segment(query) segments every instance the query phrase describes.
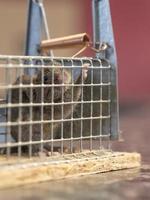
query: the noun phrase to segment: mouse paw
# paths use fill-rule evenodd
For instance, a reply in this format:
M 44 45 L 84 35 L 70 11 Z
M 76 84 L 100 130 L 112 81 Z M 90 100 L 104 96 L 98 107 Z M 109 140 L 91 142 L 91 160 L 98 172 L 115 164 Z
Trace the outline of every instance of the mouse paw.
M 90 64 L 86 63 L 83 65 L 82 73 L 83 79 L 84 81 L 87 77 L 88 73 L 88 71 Z

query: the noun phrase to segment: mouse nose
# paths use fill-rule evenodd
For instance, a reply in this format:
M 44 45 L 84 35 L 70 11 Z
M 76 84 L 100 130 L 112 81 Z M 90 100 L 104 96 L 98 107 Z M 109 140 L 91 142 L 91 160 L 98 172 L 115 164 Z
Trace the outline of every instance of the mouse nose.
M 60 74 L 59 73 L 55 73 L 54 78 L 54 83 L 57 84 L 61 84 L 62 83 L 62 79 Z
M 48 76 L 46 74 L 44 77 L 44 83 L 46 84 L 48 81 Z

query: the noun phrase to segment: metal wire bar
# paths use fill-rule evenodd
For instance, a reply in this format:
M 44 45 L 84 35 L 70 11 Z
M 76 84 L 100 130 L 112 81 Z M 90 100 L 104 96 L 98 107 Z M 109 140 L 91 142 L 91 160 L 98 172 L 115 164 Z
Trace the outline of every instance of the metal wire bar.
M 22 146 L 26 146 L 30 144 L 31 145 L 41 144 L 41 141 L 31 141 L 33 142 L 28 143 L 30 142 L 22 142 L 18 143 L 18 142 L 11 143 L 8 145 L 9 144 L 1 143 L 0 142 L 0 147 L 3 148 L 7 148 L 9 146 L 9 148 L 14 147 Z M 93 139 L 97 139 L 100 137 L 98 136 L 91 136 L 93 137 L 89 136 L 85 136 L 81 139 L 88 140 L 92 138 Z M 53 143 L 54 141 L 54 140 L 50 139 L 51 140 L 43 140 L 42 142 L 43 144 L 48 143 Z M 102 138 L 107 140 L 108 138 L 108 141 L 110 137 L 110 133 L 106 133 L 108 134 L 102 136 Z M 80 141 L 81 137 L 77 137 L 72 139 L 74 140 L 75 141 Z M 70 141 L 71 139 L 72 138 L 64 138 L 63 140 L 66 141 Z M 62 140 L 60 139 L 56 139 L 55 138 L 55 142 L 61 142 Z
M 64 137 L 64 129 L 63 131 L 64 127 L 64 122 L 63 124 L 64 116 L 64 104 L 62 104 L 61 107 L 61 120 L 62 118 L 61 125 L 61 154 L 63 154 L 64 150 L 64 145 L 63 141 Z M 61 99 L 63 103 L 64 101 L 64 87 L 61 87 L 61 93 L 62 91 Z M 62 82 L 64 83 L 65 78 L 64 75 L 64 69 L 63 67 L 62 74 Z
M 22 67 L 22 63 L 20 61 L 20 66 L 21 66 L 19 70 L 19 72 L 17 69 L 17 77 L 19 74 L 20 80 L 19 87 L 20 85 L 19 90 L 19 102 L 22 102 L 22 90 L 21 86 L 22 80 L 21 72 L 22 68 L 21 67 Z M 20 144 L 21 140 L 22 134 L 22 129 L 20 123 L 18 126 L 18 141 Z M 19 107 L 19 118 L 22 119 L 22 107 Z M 21 149 L 19 145 L 18 148 L 18 156 L 21 157 Z M 32 90 L 30 87 L 30 98 L 32 98 L 32 94 L 31 90 Z M 30 116 L 32 116 L 32 109 L 30 106 Z M 32 134 L 30 129 L 29 134 Z M 11 95 L 11 101 L 9 102 L 12 102 L 12 97 Z M 31 124 L 30 127 L 32 126 Z
M 41 99 L 42 105 L 40 106 L 41 108 L 41 121 L 44 121 L 44 115 L 43 117 L 44 109 L 44 105 L 43 107 L 44 101 L 44 88 L 41 88 Z M 42 143 L 44 136 L 43 130 L 44 126 L 43 128 L 43 123 L 40 124 L 41 132 L 40 130 L 41 134 L 40 140 L 41 142 L 40 146 L 40 150 L 42 153 L 44 148 L 43 145 L 43 141 Z M 42 72 L 41 75 L 42 84 L 44 84 L 44 81 L 42 77 L 44 77 L 44 70 L 42 66 L 41 71 Z M 42 65 L 43 67 L 43 63 L 42 61 Z
M 92 145 L 92 141 L 93 127 L 93 123 L 92 119 L 93 113 L 93 105 L 91 102 L 90 106 L 91 104 L 90 108 L 91 112 L 90 113 L 91 118 L 90 123 L 90 139 L 91 137 L 90 142 L 90 149 L 91 151 L 93 146 Z M 93 81 L 93 69 L 92 67 L 91 74 L 91 83 L 90 81 L 91 85 L 90 87 L 91 89 L 91 101 L 93 101 L 93 84 L 94 86 Z
M 108 82 L 109 83 L 105 83 L 101 84 L 103 83 L 91 84 L 93 83 L 89 84 L 84 84 L 82 83 L 83 84 L 78 84 L 78 86 L 82 86 L 86 87 L 93 86 L 109 86 L 111 85 L 111 81 L 110 83 Z M 17 88 L 21 88 L 17 85 L 18 86 L 14 85 L 7 85 L 9 86 L 5 85 L 3 85 L 2 84 L 1 89 L 6 89 Z M 25 84 L 27 85 L 21 85 L 22 88 L 34 88 L 32 87 L 36 88 L 39 88 L 39 85 L 35 85 L 31 84 L 29 85 Z M 60 84 L 54 84 L 48 85 L 40 84 L 41 89 L 43 86 L 43 88 L 45 87 L 46 89 L 47 85 L 49 87 L 57 87 L 59 86 L 60 88 Z M 64 86 L 76 86 L 73 84 L 62 84 L 62 88 Z
M 83 134 L 83 103 L 81 103 L 81 111 L 80 109 L 81 115 L 81 119 L 80 123 L 81 121 L 80 134 L 80 149 L 81 153 L 83 150 L 83 140 L 82 142 Z M 85 86 L 82 86 L 81 89 L 81 102 L 83 102 L 83 87 Z M 83 72 L 82 75 L 82 83 L 84 83 L 83 78 Z M 82 64 L 83 66 L 83 61 Z
M 53 155 L 54 147 L 54 142 L 53 144 L 54 136 L 54 128 L 53 130 L 54 126 L 54 123 L 52 122 L 51 125 L 51 136 L 52 140 L 51 147 L 51 155 Z M 54 121 L 54 106 L 51 106 L 51 121 L 53 121 Z M 51 101 L 54 105 L 54 93 L 53 91 L 51 94 Z M 54 85 L 54 70 L 52 70 L 52 85 Z M 54 87 L 52 87 L 52 89 L 54 92 Z
M 81 102 L 76 101 L 68 102 L 60 102 L 56 103 L 58 102 L 54 103 L 55 102 L 49 103 L 43 103 L 45 102 L 39 103 L 34 103 L 30 102 L 32 103 L 17 104 L 0 104 L 0 108 L 6 108 L 21 107 L 28 107 L 33 106 L 31 107 L 37 106 L 41 106 L 46 105 L 44 106 L 53 105 L 63 105 L 61 104 L 65 105 L 70 104 L 68 105 L 73 104 L 78 104 L 76 103 L 81 104 L 85 104 L 94 103 L 92 104 L 97 103 L 103 103 L 101 104 L 106 103 L 110 103 L 111 101 L 111 99 L 107 99 L 109 100 L 95 100 L 87 101 L 83 100 L 82 102 L 80 101 Z
M 100 102 L 101 100 L 100 105 L 100 116 L 102 116 L 103 105 L 102 107 L 103 104 L 101 103 L 103 99 L 103 89 L 104 88 L 100 87 Z M 99 135 L 100 133 L 99 142 L 99 147 L 102 148 L 103 148 L 102 145 L 102 137 L 101 139 L 102 133 L 102 128 L 103 124 L 102 123 L 102 119 L 100 119 L 99 123 L 100 121 L 100 128 Z M 103 74 L 101 68 L 100 71 L 101 69 L 100 78 L 100 83 L 103 84 L 102 82 L 103 80 Z
M 107 115 L 109 116 L 104 116 L 92 117 L 94 116 L 90 117 L 78 118 L 68 119 L 52 120 L 45 120 L 41 121 L 43 120 L 31 121 L 33 120 L 29 121 L 15 122 L 11 122 L 7 121 L 9 122 L 4 122 L 0 123 L 0 127 L 9 126 L 24 125 L 37 124 L 44 123 L 48 123 L 52 122 L 50 123 L 59 122 L 65 121 L 63 122 L 72 121 L 78 121 L 83 119 L 85 120 L 89 120 L 94 119 L 92 120 L 97 119 L 108 119 L 112 116 Z
M 70 135 L 70 150 L 72 154 L 73 152 L 73 121 L 69 122 L 72 124 L 70 124 L 71 128 L 70 126 L 71 131 L 70 129 L 71 132 Z M 74 100 L 73 99 L 74 89 L 75 88 L 71 87 L 71 116 L 70 116 L 72 120 L 73 118 L 73 104 Z M 71 82 L 73 85 L 73 67 L 71 70 Z M 72 67 L 73 66 L 73 62 L 71 62 Z M 68 102 L 63 102 L 66 103 Z
M 44 62 L 45 60 L 48 61 L 59 60 L 72 61 L 70 60 L 75 61 L 81 61 L 81 60 L 89 62 L 92 61 L 92 62 L 97 61 L 101 64 L 100 65 L 96 67 L 106 67 L 102 65 L 102 60 L 96 58 L 82 57 L 83 58 L 77 57 L 73 58 L 67 57 L 55 57 L 55 58 L 44 56 L 22 56 L 12 55 L 14 56 L 8 55 L 0 55 L 0 64 L 7 64 L 7 60 L 12 60 L 12 61 L 21 59 L 23 64 L 24 63 L 25 67 L 26 65 L 30 65 L 30 62 L 29 61 L 43 60 Z M 107 65 L 107 67 L 111 67 L 110 65 Z M 34 65 L 31 66 L 35 67 Z M 75 66 L 78 67 L 80 66 Z M 38 67 L 37 65 L 36 67 Z M 27 62 L 24 62 L 25 61 Z M 7 65 L 6 66 L 7 68 Z
M 10 151 L 10 147 L 9 147 L 11 135 L 11 131 L 10 126 L 3 126 L 6 127 L 7 132 L 6 135 L 6 141 L 5 141 L 7 145 L 7 150 L 6 148 L 7 153 L 7 157 L 9 157 L 11 152 Z M 5 76 L 6 78 L 6 83 L 9 84 L 10 83 L 11 75 L 10 77 L 10 72 L 7 68 L 6 70 Z M 9 123 L 11 120 L 11 110 L 9 109 L 7 109 L 7 119 Z M 9 91 L 7 95 L 8 102 L 11 102 L 11 91 Z M 11 65 L 11 62 L 10 64 L 8 59 L 8 63 L 6 64 Z

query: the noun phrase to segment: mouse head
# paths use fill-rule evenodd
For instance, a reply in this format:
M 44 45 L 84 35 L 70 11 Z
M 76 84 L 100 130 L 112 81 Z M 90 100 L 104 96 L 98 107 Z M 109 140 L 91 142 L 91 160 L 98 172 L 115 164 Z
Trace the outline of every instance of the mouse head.
M 54 102 L 60 100 L 60 98 L 62 98 L 64 92 L 68 89 L 68 85 L 65 86 L 65 84 L 69 84 L 71 81 L 71 74 L 67 70 L 62 68 L 62 66 L 56 66 L 54 67 L 49 67 L 43 68 L 43 69 L 38 71 L 36 79 L 35 84 L 42 84 L 42 83 L 48 87 L 44 87 L 44 102 L 49 102 L 52 100 L 52 96 L 53 96 L 53 100 Z M 38 92 L 37 96 L 41 99 L 41 92 L 38 91 L 37 94 Z M 41 91 L 43 90 L 41 89 L 40 89 Z

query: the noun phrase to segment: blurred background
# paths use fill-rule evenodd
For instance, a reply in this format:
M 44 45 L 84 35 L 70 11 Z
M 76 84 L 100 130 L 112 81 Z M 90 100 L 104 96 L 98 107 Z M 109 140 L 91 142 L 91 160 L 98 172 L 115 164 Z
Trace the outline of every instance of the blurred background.
M 113 24 L 118 58 L 119 78 L 120 117 L 120 127 L 124 140 L 124 142 L 119 143 L 115 141 L 112 145 L 113 150 L 136 151 L 142 153 L 144 162 L 145 161 L 149 160 L 149 156 L 150 150 L 148 141 L 150 140 L 149 128 L 150 118 L 150 65 L 149 67 L 150 59 L 150 47 L 149 43 L 150 27 L 150 11 L 149 13 L 150 4 L 150 0 L 128 0 L 124 1 L 116 0 L 110 0 Z M 74 1 L 68 0 L 44 0 L 49 27 L 51 38 L 59 37 L 82 32 L 86 32 L 92 36 L 91 0 L 78 0 Z M 20 55 L 24 54 L 27 18 L 27 0 L 8 0 L 6 1 L 0 0 L 0 24 L 1 28 L 0 35 L 0 54 Z M 54 52 L 56 56 L 71 56 L 76 52 L 72 49 L 61 51 L 56 51 Z M 91 52 L 87 52 L 83 55 L 91 55 Z

